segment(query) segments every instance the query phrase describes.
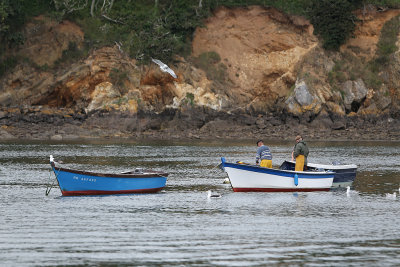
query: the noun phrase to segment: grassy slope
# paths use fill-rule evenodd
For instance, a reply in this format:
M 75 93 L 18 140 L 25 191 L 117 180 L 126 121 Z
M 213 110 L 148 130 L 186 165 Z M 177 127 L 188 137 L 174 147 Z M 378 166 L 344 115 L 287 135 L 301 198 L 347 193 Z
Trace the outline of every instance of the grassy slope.
M 125 51 L 129 52 L 130 56 L 144 63 L 148 62 L 151 56 L 169 62 L 175 54 L 186 55 L 190 54 L 190 48 L 191 38 L 195 28 L 201 26 L 203 19 L 211 15 L 213 10 L 219 6 L 237 7 L 255 5 L 274 7 L 286 13 L 308 16 L 312 0 L 203 0 L 201 9 L 198 5 L 200 2 L 192 0 L 170 0 L 160 1 L 156 7 L 154 0 L 116 1 L 110 10 L 100 8 L 102 1 L 98 0 L 99 4 L 95 8 L 91 17 L 90 4 L 82 9 L 71 12 L 68 8 L 62 5 L 62 1 L 38 0 L 14 0 L 4 2 L 6 6 L 0 7 L 0 15 L 2 19 L 2 26 L 4 25 L 9 28 L 0 32 L 0 76 L 14 67 L 21 59 L 10 55 L 10 49 L 17 50 L 19 45 L 23 44 L 25 38 L 20 31 L 26 21 L 39 14 L 45 14 L 58 20 L 67 19 L 74 21 L 81 26 L 85 33 L 86 46 L 82 51 L 78 51 L 72 43 L 65 59 L 78 58 L 87 55 L 89 49 L 112 44 L 118 42 L 122 44 Z M 396 0 L 350 0 L 348 1 L 360 7 L 364 4 L 371 4 L 389 7 L 400 7 L 400 2 Z M 381 50 L 389 51 L 392 44 L 380 43 Z M 379 58 L 383 60 L 388 57 L 384 55 Z M 59 63 L 64 63 L 62 58 Z

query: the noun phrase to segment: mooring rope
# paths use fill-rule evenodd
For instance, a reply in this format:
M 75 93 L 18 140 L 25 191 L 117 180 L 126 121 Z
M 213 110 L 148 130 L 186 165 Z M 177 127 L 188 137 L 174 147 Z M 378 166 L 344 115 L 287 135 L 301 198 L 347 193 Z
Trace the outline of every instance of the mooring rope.
M 54 185 L 54 184 L 57 179 L 58 174 L 60 170 L 60 168 L 57 173 L 53 172 L 55 173 L 55 178 L 49 188 L 49 183 L 46 187 L 46 196 L 48 196 L 51 190 Z M 51 174 L 52 170 L 49 170 L 49 182 L 51 178 Z

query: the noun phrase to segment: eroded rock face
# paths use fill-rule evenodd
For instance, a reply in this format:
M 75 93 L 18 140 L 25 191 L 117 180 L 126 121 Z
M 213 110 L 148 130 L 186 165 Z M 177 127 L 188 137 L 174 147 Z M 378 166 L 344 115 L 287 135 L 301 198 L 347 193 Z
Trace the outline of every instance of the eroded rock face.
M 18 53 L 20 56 L 25 57 L 40 66 L 45 66 L 43 65 L 52 66 L 62 55 L 63 51 L 67 50 L 71 44 L 78 48 L 82 46 L 84 38 L 84 34 L 80 27 L 75 24 L 68 21 L 63 21 L 59 23 L 43 16 L 39 16 L 27 24 L 24 31 L 24 35 L 26 40 L 23 47 Z
M 346 81 L 343 85 L 344 99 L 344 103 L 346 110 L 357 112 L 359 108 L 365 99 L 368 91 L 364 83 L 361 79 L 359 79 L 355 81 Z
M 308 106 L 312 104 L 314 99 L 314 98 L 310 93 L 308 88 L 304 81 L 300 81 L 302 82 L 297 83 L 294 91 L 295 95 L 294 96 L 297 102 L 302 106 Z
M 92 100 L 93 92 L 97 85 L 107 82 L 114 83 L 114 89 L 125 94 L 126 92 L 135 88 L 139 85 L 141 73 L 133 61 L 123 54 L 116 47 L 105 47 L 98 50 L 93 51 L 89 57 L 83 61 L 80 61 L 65 68 L 51 70 L 39 70 L 34 68 L 27 63 L 17 66 L 14 72 L 7 74 L 0 83 L 2 87 L 0 91 L 0 98 L 2 106 L 25 105 L 47 105 L 53 107 L 66 107 L 87 108 Z M 123 74 L 124 79 L 118 80 L 118 76 Z
M 206 120 L 200 112 L 224 112 L 230 114 L 264 115 L 270 112 L 288 114 L 309 122 L 317 118 L 316 125 L 341 129 L 343 125 L 331 126 L 332 119 L 352 115 L 380 114 L 400 107 L 400 86 L 400 50 L 395 54 L 389 70 L 385 74 L 388 82 L 378 90 L 368 89 L 363 80 L 347 81 L 337 88 L 332 88 L 327 78 L 339 57 L 339 53 L 328 53 L 321 48 L 317 39 L 313 34 L 313 27 L 303 18 L 284 15 L 276 10 L 253 6 L 248 8 L 220 8 L 206 23 L 206 27 L 197 29 L 193 41 L 193 56 L 197 57 L 205 52 L 216 52 L 221 58 L 220 64 L 224 65 L 225 75 L 223 82 L 211 79 L 204 70 L 199 69 L 191 60 L 178 57 L 169 65 L 179 75 L 176 80 L 153 64 L 142 67 L 117 47 L 104 47 L 90 52 L 88 57 L 60 69 L 54 65 L 72 41 L 79 47 L 83 41 L 83 34 L 78 26 L 66 21 L 59 23 L 40 17 L 36 23 L 29 24 L 26 29 L 29 40 L 20 53 L 39 66 L 54 66 L 48 69 L 36 67 L 26 62 L 19 65 L 0 80 L 0 104 L 4 107 L 20 105 L 33 106 L 37 105 L 61 108 L 73 108 L 91 113 L 101 110 L 114 110 L 134 114 L 141 112 L 160 114 L 169 110 L 176 110 L 175 124 L 178 118 L 195 118 L 197 127 L 202 127 Z M 365 19 L 356 32 L 356 37 L 340 48 L 366 60 L 373 57 L 381 28 L 386 21 L 397 15 L 400 11 L 380 12 Z M 268 125 L 259 120 L 252 122 L 260 129 L 265 129 Z M 160 123 L 149 128 L 163 128 L 164 124 Z M 279 118 L 275 125 L 280 125 L 284 119 Z
M 400 117 L 400 83 L 400 34 L 399 34 L 396 42 L 397 50 L 394 54 L 393 59 L 393 63 L 391 64 L 389 74 L 390 72 L 390 81 L 388 87 L 388 93 L 390 94 L 384 94 L 387 96 L 389 95 L 393 102 L 391 103 L 392 109 L 392 113 L 396 115 L 399 119 Z
M 205 28 L 197 28 L 193 42 L 193 53 L 195 57 L 207 52 L 215 52 L 219 54 L 223 63 L 227 66 L 227 74 L 233 83 L 229 90 L 232 94 L 247 96 L 238 99 L 239 103 L 234 104 L 242 106 L 249 104 L 255 112 L 265 112 L 277 99 L 285 97 L 296 80 L 296 64 L 314 47 L 318 44 L 317 39 L 312 34 L 312 27 L 306 20 L 296 17 L 291 17 L 283 14 L 274 9 L 266 9 L 255 6 L 244 9 L 235 9 L 221 8 L 216 11 L 214 16 L 207 21 Z
M 342 52 L 344 50 L 350 51 L 360 57 L 364 57 L 366 61 L 370 60 L 374 57 L 381 32 L 383 26 L 387 21 L 400 14 L 400 10 L 388 10 L 384 12 L 378 12 L 375 8 L 371 8 L 364 9 L 357 11 L 357 17 L 363 22 L 357 24 L 357 27 L 354 33 L 354 38 L 350 38 L 345 45 L 341 47 Z
M 311 94 L 307 85 L 304 81 L 297 81 L 295 86 L 293 95 L 289 97 L 286 101 L 287 107 L 288 112 L 293 114 L 299 116 L 304 113 L 309 112 L 313 114 L 319 114 L 321 107 L 321 100 L 317 97 Z

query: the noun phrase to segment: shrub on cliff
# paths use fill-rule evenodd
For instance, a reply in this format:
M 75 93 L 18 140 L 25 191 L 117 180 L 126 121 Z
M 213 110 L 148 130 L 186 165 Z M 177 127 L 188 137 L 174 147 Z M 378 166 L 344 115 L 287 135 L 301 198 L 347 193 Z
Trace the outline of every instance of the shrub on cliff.
M 363 78 L 368 86 L 377 90 L 379 89 L 384 81 L 383 77 L 380 73 L 386 69 L 392 62 L 396 62 L 390 60 L 391 56 L 398 50 L 396 43 L 397 41 L 397 37 L 400 32 L 400 15 L 394 17 L 390 20 L 385 23 L 382 28 L 380 37 L 378 42 L 375 56 L 367 65 L 365 69 Z
M 112 5 L 104 7 L 103 0 L 96 0 L 81 2 L 86 5 L 81 6 L 75 10 L 71 11 L 71 7 L 65 5 L 63 1 L 56 0 L 58 3 L 57 8 L 65 17 L 77 22 L 83 29 L 85 33 L 85 39 L 92 47 L 108 45 L 113 45 L 116 41 L 122 46 L 121 48 L 131 56 L 140 61 L 148 62 L 152 57 L 168 62 L 174 54 L 182 54 L 189 50 L 191 36 L 197 26 L 201 26 L 201 19 L 206 15 L 206 9 L 198 9 L 197 4 L 187 0 L 175 1 L 171 0 L 161 1 L 149 1 L 145 0 L 131 1 L 113 1 Z M 89 3 L 95 3 L 93 6 Z M 111 1 L 104 1 L 108 3 Z
M 23 43 L 24 37 L 20 30 L 28 19 L 39 14 L 46 14 L 56 20 L 68 19 L 78 23 L 85 32 L 85 39 L 87 47 L 94 48 L 106 45 L 122 44 L 122 49 L 136 59 L 148 62 L 151 56 L 167 62 L 176 54 L 183 55 L 190 53 L 191 39 L 196 28 L 202 25 L 203 19 L 211 15 L 214 10 L 220 6 L 235 7 L 245 7 L 251 5 L 258 5 L 266 7 L 274 7 L 287 13 L 301 15 L 307 14 L 315 28 L 315 32 L 322 37 L 326 49 L 336 49 L 350 37 L 354 29 L 355 18 L 351 12 L 363 4 L 373 4 L 385 7 L 400 7 L 399 0 L 250 0 L 246 1 L 242 0 L 139 0 L 131 1 L 95 0 L 0 0 L 0 65 L 6 70 L 13 61 L 6 57 L 8 47 L 14 48 Z M 307 6 L 311 7 L 305 12 Z
M 399 15 L 386 22 L 382 28 L 380 37 L 379 41 L 377 45 L 377 49 L 376 54 L 377 54 L 376 63 L 382 66 L 388 63 L 390 55 L 391 55 L 397 51 L 397 45 L 396 47 L 397 37 L 400 32 L 400 15 Z
M 356 17 L 352 12 L 356 5 L 347 0 L 312 0 L 308 14 L 310 21 L 313 25 L 315 30 L 315 34 L 323 38 L 323 48 L 330 50 L 336 50 L 351 37 L 355 28 Z
M 227 76 L 226 72 L 227 68 L 224 64 L 220 62 L 221 58 L 219 54 L 213 51 L 209 51 L 211 52 L 206 52 L 193 59 L 193 62 L 195 66 L 205 71 L 207 78 L 211 80 L 215 83 L 219 83 L 223 84 L 225 81 Z
M 11 71 L 18 62 L 18 57 L 7 52 L 12 48 L 15 48 L 23 44 L 25 39 L 21 29 L 30 18 L 46 12 L 53 5 L 47 0 L 0 0 L 0 77 L 7 71 Z

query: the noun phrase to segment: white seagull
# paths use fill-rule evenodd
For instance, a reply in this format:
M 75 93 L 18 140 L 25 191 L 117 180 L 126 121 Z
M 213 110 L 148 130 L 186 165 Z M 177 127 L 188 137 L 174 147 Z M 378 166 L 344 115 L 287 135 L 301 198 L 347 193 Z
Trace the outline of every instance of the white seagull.
M 355 190 L 351 190 L 351 188 L 352 187 L 348 186 L 347 187 L 346 193 L 347 197 L 350 197 L 350 195 L 357 194 L 359 193 Z
M 386 198 L 389 199 L 396 199 L 396 192 L 392 193 L 393 194 L 389 193 L 386 193 Z
M 212 193 L 210 189 L 209 191 L 208 189 L 207 196 L 209 199 L 212 198 L 221 198 L 221 195 L 220 194 Z
M 230 184 L 230 182 L 229 178 L 225 178 L 223 182 L 223 184 Z
M 159 65 L 160 69 L 164 72 L 168 72 L 172 77 L 177 78 L 177 76 L 174 71 L 165 64 L 159 60 L 158 59 L 154 59 L 152 58 L 151 60 L 158 65 Z

